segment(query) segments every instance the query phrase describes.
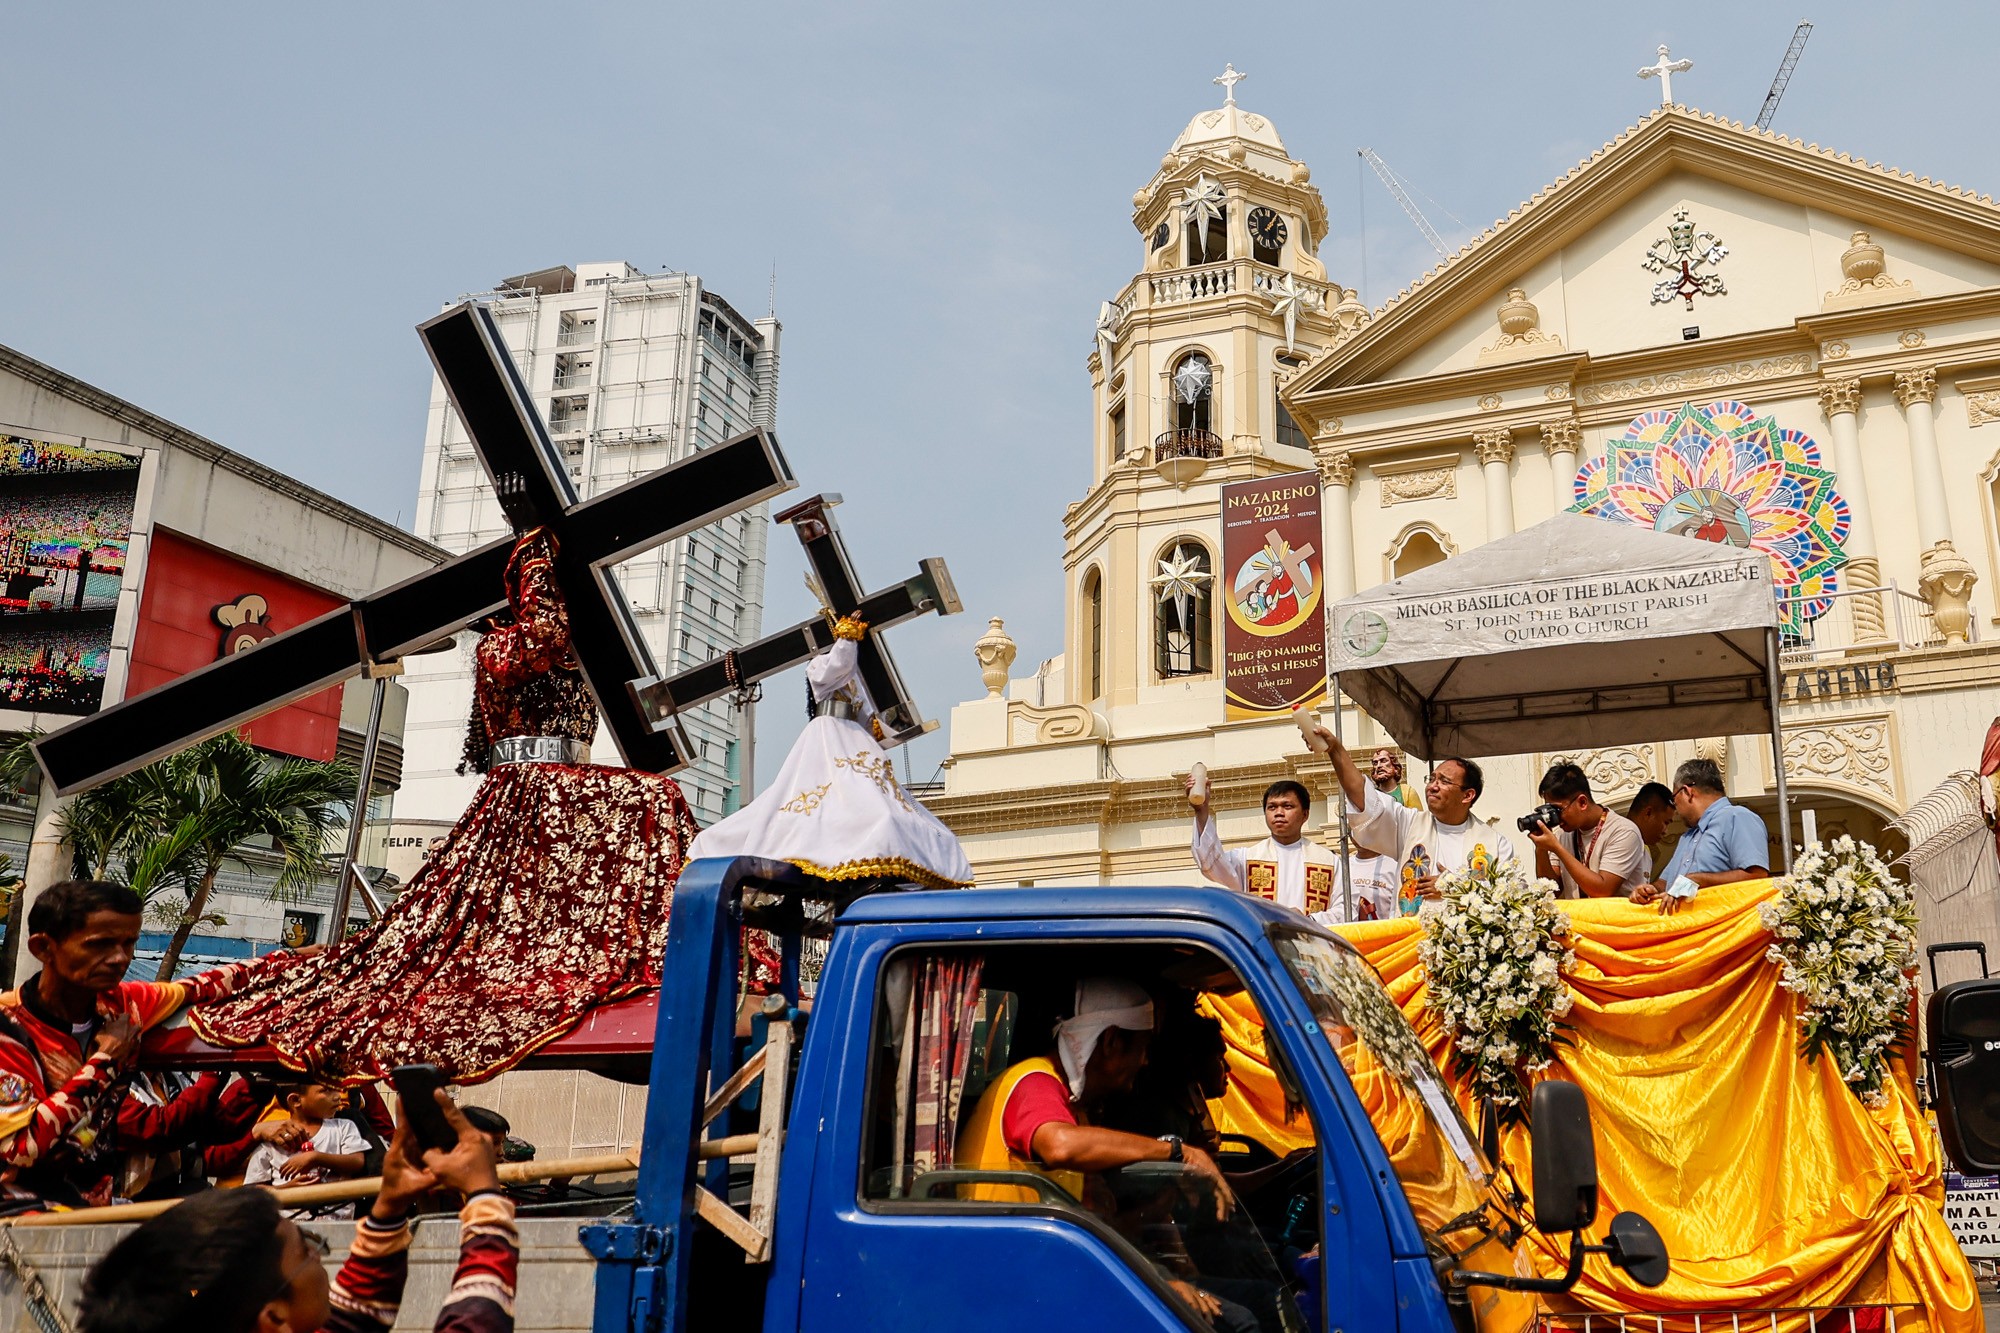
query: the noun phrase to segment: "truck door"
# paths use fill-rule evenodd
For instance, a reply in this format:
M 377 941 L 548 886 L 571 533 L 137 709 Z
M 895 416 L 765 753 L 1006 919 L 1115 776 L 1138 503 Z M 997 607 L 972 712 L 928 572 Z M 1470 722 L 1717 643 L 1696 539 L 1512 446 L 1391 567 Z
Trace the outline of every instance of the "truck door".
M 1340 1261 L 1320 1269 L 1351 1287 L 1357 1275 L 1381 1275 L 1338 1297 L 1346 1327 L 1393 1328 L 1396 1318 L 1387 1240 L 1370 1184 L 1330 1103 L 1298 1090 L 1289 1125 L 1297 1150 L 1287 1155 L 1220 1138 L 1204 1090 L 1216 1046 L 1215 998 L 1260 1006 L 1257 990 L 1275 984 L 1228 932 L 1188 925 L 1189 938 L 1131 939 L 1131 922 L 1078 923 L 1075 937 L 1051 941 L 1048 922 L 995 923 L 969 948 L 962 922 L 951 933 L 915 925 L 883 934 L 851 976 L 869 983 L 866 1058 L 848 1060 L 817 1131 L 816 1174 L 802 1258 L 799 1328 L 813 1330 L 1009 1330 L 1082 1327 L 1228 1330 L 1232 1333 L 1299 1333 L 1323 1327 L 1319 1296 L 1304 1284 L 1302 1259 L 1331 1242 Z M 1008 1113 L 1050 1093 L 1052 1077 L 1078 1122 L 1153 1140 L 1168 1133 L 1254 1173 L 1233 1177 L 1232 1203 L 1198 1170 L 1164 1161 L 1066 1173 L 1006 1149 Z M 1139 983 L 1152 995 L 1145 1064 L 1127 1079 L 1087 1065 L 1078 1089 L 1054 1049 L 1053 1026 L 1073 1011 L 1079 982 L 1103 977 Z M 1357 1197 L 1324 1198 L 1315 1124 L 1334 1114 Z

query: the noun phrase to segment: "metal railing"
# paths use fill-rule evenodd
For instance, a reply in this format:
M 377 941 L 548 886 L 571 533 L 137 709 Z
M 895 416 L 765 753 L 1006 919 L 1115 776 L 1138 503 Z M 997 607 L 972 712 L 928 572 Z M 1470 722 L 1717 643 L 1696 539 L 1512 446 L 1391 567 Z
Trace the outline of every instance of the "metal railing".
M 567 346 L 596 343 L 598 325 L 594 321 L 584 324 L 565 326 L 559 329 L 557 341 L 558 346 Z
M 1155 463 L 1181 458 L 1212 460 L 1222 458 L 1223 448 L 1221 438 L 1211 431 L 1200 429 L 1178 429 L 1162 433 L 1156 438 L 1153 448 Z
M 591 384 L 591 369 L 586 368 L 556 375 L 552 386 L 556 389 L 587 387 Z
M 1898 1312 L 1920 1312 L 1923 1307 L 1913 1304 L 1864 1304 L 1743 1310 L 1715 1309 L 1663 1313 L 1615 1312 L 1542 1313 L 1536 1317 L 1536 1333 L 1705 1333 L 1776 1333 L 1780 1330 L 1799 1330 L 1803 1333 L 1896 1333 Z
M 1786 662 L 1800 662 L 1872 649 L 1908 651 L 1944 645 L 1946 636 L 1936 626 L 1934 609 L 1925 598 L 1900 589 L 1893 580 L 1878 588 L 1852 588 L 1829 596 L 1830 608 L 1817 618 L 1803 622 L 1798 634 L 1785 632 L 1781 655 Z M 1778 599 L 1782 623 L 1792 600 L 1780 595 Z M 1974 614 L 1969 631 L 1973 641 L 1977 642 L 1978 616 Z

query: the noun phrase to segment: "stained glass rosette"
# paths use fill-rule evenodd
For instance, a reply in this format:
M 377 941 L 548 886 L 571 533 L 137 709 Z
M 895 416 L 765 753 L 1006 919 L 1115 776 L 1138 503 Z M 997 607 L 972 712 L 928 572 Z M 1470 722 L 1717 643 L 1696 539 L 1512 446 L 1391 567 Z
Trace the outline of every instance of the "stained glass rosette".
M 1573 512 L 1762 551 L 1769 558 L 1787 635 L 1802 636 L 1805 624 L 1825 613 L 1839 587 L 1839 570 L 1848 560 L 1844 547 L 1851 515 L 1815 440 L 1800 431 L 1780 428 L 1774 419 L 1737 400 L 1651 411 L 1636 417 L 1603 456 L 1588 461 L 1575 477 Z

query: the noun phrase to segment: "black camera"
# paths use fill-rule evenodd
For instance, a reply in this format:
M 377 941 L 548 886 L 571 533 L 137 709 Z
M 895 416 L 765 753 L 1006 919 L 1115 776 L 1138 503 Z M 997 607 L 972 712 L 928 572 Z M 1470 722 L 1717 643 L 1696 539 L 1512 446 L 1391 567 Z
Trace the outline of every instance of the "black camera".
M 1553 832 L 1561 830 L 1560 807 L 1552 803 L 1545 803 L 1517 820 L 1517 828 L 1525 834 L 1531 834 L 1544 827 Z

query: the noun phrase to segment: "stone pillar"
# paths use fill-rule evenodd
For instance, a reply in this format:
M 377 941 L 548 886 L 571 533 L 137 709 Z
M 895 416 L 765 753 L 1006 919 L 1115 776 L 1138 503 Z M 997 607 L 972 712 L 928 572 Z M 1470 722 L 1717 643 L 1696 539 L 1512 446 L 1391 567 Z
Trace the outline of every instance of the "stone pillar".
M 1574 418 L 1541 424 L 1540 429 L 1544 451 L 1549 460 L 1553 483 L 1555 512 L 1564 513 L 1574 501 L 1574 482 L 1577 471 L 1581 440 L 1580 424 Z
M 1018 652 L 1016 642 L 1005 633 L 1002 618 L 993 616 L 989 621 L 989 631 L 974 644 L 974 651 L 989 698 L 997 698 L 1003 695 L 1009 679 L 1009 672 Z
M 1322 490 L 1322 527 L 1327 550 L 1322 560 L 1328 600 L 1344 597 L 1356 591 L 1352 523 L 1352 506 L 1355 469 L 1352 459 L 1344 450 L 1325 455 L 1321 462 Z
M 1904 413 L 1908 435 L 1919 544 L 1926 549 L 1951 539 L 1946 492 L 1935 428 L 1934 405 L 1936 390 L 1936 370 L 1931 367 L 1897 373 L 1894 377 L 1895 396 Z
M 1479 432 L 1474 436 L 1475 448 L 1482 466 L 1486 499 L 1487 525 L 1487 540 L 1491 541 L 1511 534 L 1515 531 L 1510 469 L 1515 453 L 1509 429 L 1502 427 Z
M 1818 391 L 1819 401 L 1830 427 L 1838 489 L 1851 511 L 1847 548 L 1846 579 L 1855 590 L 1880 588 L 1881 579 L 1858 432 L 1858 414 L 1861 403 L 1861 381 L 1857 378 L 1827 380 Z M 1860 643 L 1887 639 L 1885 614 L 1879 595 L 1852 598 L 1856 638 Z
M 1969 598 L 1977 577 L 1969 563 L 1956 551 L 1952 538 L 1947 494 L 1935 426 L 1936 367 L 1928 367 L 1896 373 L 1894 382 L 1897 401 L 1904 411 L 1908 433 L 1919 542 L 1922 548 L 1918 587 L 1933 606 L 1935 621 L 1947 644 L 1966 643 L 1971 615 Z

